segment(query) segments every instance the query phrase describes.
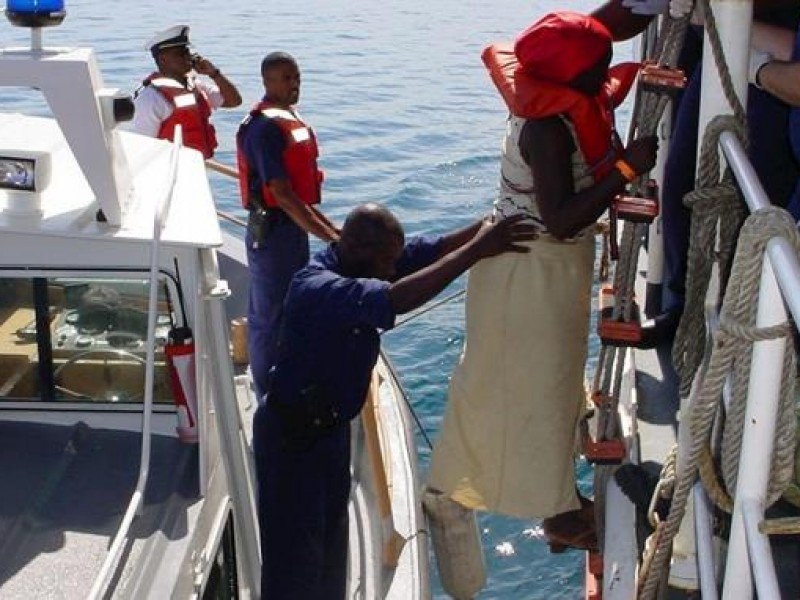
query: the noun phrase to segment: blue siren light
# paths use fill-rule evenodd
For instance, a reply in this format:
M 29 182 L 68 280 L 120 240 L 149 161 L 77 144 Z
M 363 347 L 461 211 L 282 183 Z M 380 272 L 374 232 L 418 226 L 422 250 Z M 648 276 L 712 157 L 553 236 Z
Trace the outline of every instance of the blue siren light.
M 7 0 L 5 14 L 12 24 L 23 27 L 36 28 L 57 25 L 61 23 L 66 15 L 64 0 Z

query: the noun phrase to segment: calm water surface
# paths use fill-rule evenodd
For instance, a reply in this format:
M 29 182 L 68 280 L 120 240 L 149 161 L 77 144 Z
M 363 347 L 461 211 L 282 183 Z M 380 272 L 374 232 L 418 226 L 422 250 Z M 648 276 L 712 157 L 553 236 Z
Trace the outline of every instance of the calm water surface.
M 509 38 L 544 13 L 562 7 L 586 12 L 598 4 L 579 0 L 569 4 L 516 0 L 407 0 L 392 2 L 357 0 L 278 0 L 256 3 L 239 0 L 147 0 L 109 3 L 98 0 L 67 0 L 68 19 L 59 28 L 43 31 L 46 46 L 92 45 L 96 50 L 106 85 L 132 91 L 154 66 L 142 44 L 156 31 L 176 23 L 189 23 L 195 48 L 218 66 L 237 84 L 248 106 L 262 95 L 259 64 L 265 52 L 287 50 L 299 60 L 303 81 L 299 108 L 316 129 L 322 146 L 322 165 L 326 172 L 324 210 L 338 223 L 353 205 L 366 201 L 383 202 L 399 215 L 408 233 L 437 233 L 467 224 L 490 209 L 497 182 L 499 149 L 505 116 L 504 108 L 481 64 L 480 51 L 490 42 Z M 479 519 L 490 579 L 480 599 L 582 598 L 583 554 L 574 552 L 550 556 L 538 523 L 484 515 Z M 442 417 L 448 379 L 463 342 L 463 303 L 460 298 L 386 335 L 384 342 L 429 437 L 435 438 Z M 220 142 L 217 159 L 233 165 L 234 132 L 246 109 L 217 112 L 214 118 Z M 21 89 L 3 90 L 0 109 L 49 113 L 37 94 Z M 233 181 L 212 176 L 218 207 L 231 212 L 240 211 Z M 28 45 L 28 32 L 0 22 L 0 44 Z M 426 468 L 430 450 L 419 435 L 420 457 Z M 590 470 L 581 466 L 581 487 L 591 489 Z M 616 48 L 619 60 L 629 57 L 628 47 Z M 463 277 L 445 293 L 463 289 Z M 446 598 L 435 580 L 435 598 Z

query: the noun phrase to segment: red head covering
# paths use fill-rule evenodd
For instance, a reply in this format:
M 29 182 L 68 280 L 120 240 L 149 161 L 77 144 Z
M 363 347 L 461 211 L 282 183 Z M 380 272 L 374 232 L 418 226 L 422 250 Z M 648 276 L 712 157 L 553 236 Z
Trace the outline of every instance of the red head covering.
M 578 75 L 596 64 L 611 49 L 612 37 L 605 25 L 590 16 L 573 12 L 563 11 L 548 14 L 521 33 L 516 40 L 514 50 L 522 71 L 538 78 L 556 83 L 569 83 Z

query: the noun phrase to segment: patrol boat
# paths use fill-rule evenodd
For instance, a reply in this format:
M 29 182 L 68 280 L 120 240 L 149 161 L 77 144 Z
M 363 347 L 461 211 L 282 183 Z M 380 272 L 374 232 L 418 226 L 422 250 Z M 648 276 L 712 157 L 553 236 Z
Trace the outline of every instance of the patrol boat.
M 117 125 L 132 115 L 131 98 L 105 86 L 92 49 L 43 47 L 41 27 L 59 24 L 65 15 L 63 0 L 8 0 L 6 14 L 14 24 L 31 28 L 31 47 L 0 49 L 0 85 L 40 89 L 52 111 L 51 119 L 0 111 L 0 500 L 0 592 L 4 597 L 127 598 L 259 597 L 260 561 L 249 423 L 256 404 L 247 367 L 232 360 L 230 322 L 245 313 L 247 274 L 242 241 L 221 231 L 201 154 L 174 144 L 117 130 Z M 380 360 L 362 419 L 354 422 L 353 483 L 349 564 L 349 598 L 423 598 L 429 596 L 426 541 L 417 491 L 416 451 L 407 407 L 388 361 Z

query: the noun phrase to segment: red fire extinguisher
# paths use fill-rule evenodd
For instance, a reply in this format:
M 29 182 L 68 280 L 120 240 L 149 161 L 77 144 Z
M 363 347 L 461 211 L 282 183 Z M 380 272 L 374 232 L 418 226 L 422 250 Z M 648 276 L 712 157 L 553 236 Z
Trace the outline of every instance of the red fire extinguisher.
M 181 283 L 178 268 L 177 259 L 175 264 L 178 298 L 180 304 L 183 322 L 183 326 L 172 326 L 168 334 L 165 352 L 172 391 L 177 413 L 177 421 L 176 432 L 181 442 L 194 444 L 198 442 L 197 417 L 197 391 L 195 365 L 195 348 L 192 331 L 187 322 Z M 170 316 L 172 315 L 171 303 L 167 294 Z

